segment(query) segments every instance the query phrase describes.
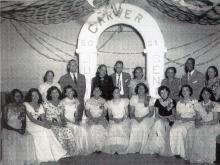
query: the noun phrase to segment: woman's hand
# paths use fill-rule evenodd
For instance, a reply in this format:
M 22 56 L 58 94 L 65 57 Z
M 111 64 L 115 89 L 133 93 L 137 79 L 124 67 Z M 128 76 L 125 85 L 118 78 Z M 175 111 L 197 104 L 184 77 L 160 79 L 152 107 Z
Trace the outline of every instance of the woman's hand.
M 121 117 L 123 118 L 114 118 L 114 120 L 116 123 L 120 123 L 120 122 L 124 121 L 125 117 Z
M 23 128 L 19 129 L 18 130 L 17 132 L 23 135 L 25 133 L 25 129 L 21 129 Z
M 47 123 L 46 124 L 45 122 L 44 127 L 50 129 L 51 127 L 51 125 Z
M 204 123 L 200 120 L 195 120 L 195 128 L 198 128 L 202 126 L 203 124 Z
M 175 119 L 173 115 L 169 115 L 171 116 L 168 116 L 168 120 L 170 121 L 174 121 Z

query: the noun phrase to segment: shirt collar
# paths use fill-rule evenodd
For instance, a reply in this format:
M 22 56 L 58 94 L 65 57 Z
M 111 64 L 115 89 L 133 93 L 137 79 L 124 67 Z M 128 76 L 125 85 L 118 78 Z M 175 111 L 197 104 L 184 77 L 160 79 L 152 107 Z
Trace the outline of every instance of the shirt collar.
M 78 74 L 77 76 L 77 72 L 74 73 L 70 72 L 71 77 L 74 78 L 74 74 L 77 79 Z
M 192 73 L 193 74 L 195 70 L 194 69 L 190 72 L 189 73 L 192 77 Z

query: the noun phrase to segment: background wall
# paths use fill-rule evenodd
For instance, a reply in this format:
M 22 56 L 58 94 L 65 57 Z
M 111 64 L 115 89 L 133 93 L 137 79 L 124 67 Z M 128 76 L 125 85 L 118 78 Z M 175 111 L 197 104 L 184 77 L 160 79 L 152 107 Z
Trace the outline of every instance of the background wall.
M 55 73 L 55 81 L 58 81 L 59 77 L 66 73 L 66 62 L 60 62 L 50 58 L 61 59 L 61 61 L 68 61 L 74 54 L 78 35 L 86 17 L 78 21 L 74 21 L 67 23 L 48 25 L 40 25 L 11 22 L 7 20 L 0 24 L 1 32 L 1 91 L 8 91 L 14 88 L 19 88 L 25 91 L 32 87 L 38 87 L 41 82 L 42 84 L 42 77 L 47 70 L 53 70 Z M 215 59 L 220 53 L 220 26 L 197 25 L 180 22 L 163 15 L 156 10 L 149 7 L 141 1 L 137 5 L 143 7 L 154 17 L 162 32 L 167 49 L 167 57 L 171 60 L 180 59 L 176 61 L 177 64 L 172 62 L 166 61 L 166 67 L 171 66 L 177 67 L 177 76 L 181 77 L 183 73 L 183 68 L 182 64 L 186 61 L 187 57 L 192 57 L 196 58 L 196 63 L 199 64 L 207 61 L 211 61 L 197 67 L 199 71 L 204 72 L 209 65 L 215 65 L 220 70 L 220 58 Z M 97 48 L 99 49 L 98 58 L 98 62 L 99 64 L 103 63 L 110 67 L 108 69 L 109 74 L 113 72 L 113 66 L 116 60 L 120 60 L 124 61 L 125 69 L 127 72 L 132 73 L 133 68 L 137 66 L 145 67 L 145 58 L 142 53 L 144 46 L 138 34 L 130 27 L 121 26 L 123 27 L 114 26 L 108 29 L 101 35 Z M 179 48 L 169 49 L 198 40 L 200 41 Z

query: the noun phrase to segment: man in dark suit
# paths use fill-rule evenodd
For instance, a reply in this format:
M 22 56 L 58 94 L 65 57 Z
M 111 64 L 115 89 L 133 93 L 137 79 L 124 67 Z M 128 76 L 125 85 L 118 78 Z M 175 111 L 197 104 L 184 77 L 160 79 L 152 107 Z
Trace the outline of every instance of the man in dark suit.
M 115 64 L 114 69 L 115 73 L 114 73 L 110 76 L 112 77 L 114 86 L 116 86 L 120 88 L 120 93 L 122 97 L 128 98 L 129 96 L 129 89 L 128 85 L 129 85 L 131 78 L 130 74 L 128 73 L 123 72 L 123 62 L 121 61 L 117 61 Z
M 62 76 L 61 77 L 59 81 L 62 91 L 63 90 L 65 86 L 70 85 L 77 91 L 78 98 L 80 103 L 80 112 L 78 118 L 80 120 L 81 120 L 83 113 L 84 103 L 84 99 L 86 88 L 86 83 L 85 76 L 79 73 L 78 70 L 78 64 L 76 60 L 73 59 L 69 61 L 67 65 L 67 71 L 68 73 Z
M 205 84 L 205 75 L 195 69 L 195 59 L 191 58 L 188 58 L 185 64 L 185 70 L 186 74 L 182 76 L 182 77 L 181 81 L 182 85 L 187 84 L 191 86 L 193 90 L 193 94 L 192 97 L 196 99 L 199 99 L 199 96 L 201 91 Z

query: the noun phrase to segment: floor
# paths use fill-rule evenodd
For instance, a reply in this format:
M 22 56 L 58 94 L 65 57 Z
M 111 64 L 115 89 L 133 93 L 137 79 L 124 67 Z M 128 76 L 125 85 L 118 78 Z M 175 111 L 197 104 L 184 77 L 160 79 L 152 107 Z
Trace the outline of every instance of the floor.
M 116 155 L 111 155 L 102 153 L 100 154 L 93 154 L 86 156 L 79 156 L 66 158 L 62 159 L 57 163 L 52 163 L 54 162 L 48 163 L 41 163 L 41 165 L 189 165 L 189 163 L 181 159 L 177 159 L 174 157 L 166 157 L 147 155 L 136 154 Z M 202 165 L 200 164 L 196 164 L 197 165 Z M 195 165 L 195 164 L 191 164 L 191 165 Z M 203 165 L 205 165 L 205 164 L 201 164 Z

